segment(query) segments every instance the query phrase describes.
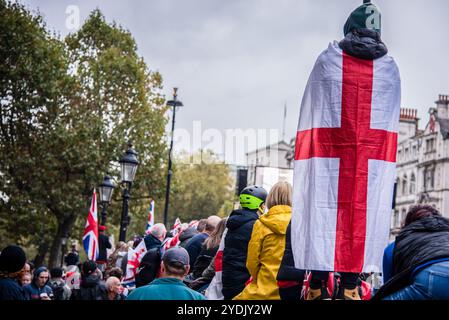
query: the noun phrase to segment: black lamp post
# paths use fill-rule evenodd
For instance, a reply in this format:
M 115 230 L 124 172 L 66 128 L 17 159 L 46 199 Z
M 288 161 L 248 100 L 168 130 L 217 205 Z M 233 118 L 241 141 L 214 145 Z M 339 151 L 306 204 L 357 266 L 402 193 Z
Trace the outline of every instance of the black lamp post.
M 113 190 L 115 188 L 115 184 L 111 178 L 108 174 L 106 174 L 102 183 L 99 187 L 100 195 L 100 201 L 102 205 L 101 221 L 100 225 L 105 227 L 106 223 L 106 220 L 107 214 L 106 210 L 108 205 L 109 205 L 112 198 Z
M 182 102 L 178 100 L 177 99 L 177 92 L 178 88 L 174 88 L 173 98 L 174 99 L 167 102 L 167 105 L 173 107 L 172 129 L 171 130 L 171 140 L 169 152 L 168 168 L 167 179 L 166 194 L 165 198 L 164 219 L 164 224 L 167 225 L 168 215 L 169 201 L 170 187 L 172 172 L 172 155 L 173 143 L 175 123 L 175 119 L 176 107 L 180 107 L 183 106 Z
M 126 231 L 130 221 L 130 217 L 128 215 L 128 206 L 130 195 L 130 191 L 136 172 L 139 163 L 137 159 L 137 153 L 132 149 L 132 145 L 130 142 L 128 145 L 128 149 L 120 161 L 121 167 L 121 181 L 124 186 L 123 195 L 123 203 L 121 220 L 120 229 L 119 241 L 126 242 Z

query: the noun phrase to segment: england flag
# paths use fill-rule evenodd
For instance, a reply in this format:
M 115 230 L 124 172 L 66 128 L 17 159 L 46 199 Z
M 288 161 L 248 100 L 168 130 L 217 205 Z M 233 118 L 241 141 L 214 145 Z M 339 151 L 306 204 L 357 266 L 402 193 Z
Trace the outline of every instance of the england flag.
M 292 225 L 291 234 L 295 265 L 299 269 L 358 273 L 381 270 L 383 250 L 388 243 L 396 165 L 396 157 L 400 107 L 400 76 L 395 61 L 387 55 L 375 60 L 363 60 L 348 55 L 334 42 L 319 57 L 313 69 L 303 96 L 296 142 L 294 174 Z

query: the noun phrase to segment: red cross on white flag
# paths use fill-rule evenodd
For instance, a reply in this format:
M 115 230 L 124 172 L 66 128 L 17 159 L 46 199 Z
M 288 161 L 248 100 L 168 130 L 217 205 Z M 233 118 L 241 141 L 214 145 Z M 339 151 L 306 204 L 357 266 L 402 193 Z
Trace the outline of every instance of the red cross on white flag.
M 391 57 L 385 56 L 374 61 L 357 59 L 346 54 L 334 43 L 318 58 L 307 85 L 303 98 L 297 136 L 295 157 L 292 226 L 292 246 L 296 268 L 300 269 L 345 272 L 380 271 L 383 251 L 388 241 L 394 181 L 400 106 L 400 79 L 397 66 Z

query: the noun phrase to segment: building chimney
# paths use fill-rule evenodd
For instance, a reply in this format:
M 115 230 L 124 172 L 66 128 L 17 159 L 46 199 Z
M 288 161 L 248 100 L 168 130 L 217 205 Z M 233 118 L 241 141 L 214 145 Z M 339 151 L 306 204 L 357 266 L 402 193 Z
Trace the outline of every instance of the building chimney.
M 440 93 L 438 100 L 435 102 L 437 106 L 437 117 L 440 118 L 448 119 L 449 117 L 449 96 L 447 95 L 441 95 Z

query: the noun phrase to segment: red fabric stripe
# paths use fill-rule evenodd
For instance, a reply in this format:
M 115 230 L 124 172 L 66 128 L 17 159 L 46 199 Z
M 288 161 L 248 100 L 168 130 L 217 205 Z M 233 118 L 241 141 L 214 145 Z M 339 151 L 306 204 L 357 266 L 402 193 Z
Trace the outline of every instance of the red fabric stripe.
M 279 288 L 288 288 L 300 285 L 300 283 L 299 282 L 291 281 L 277 281 L 277 284 Z
M 215 271 L 218 272 L 222 271 L 222 265 L 223 255 L 223 251 L 218 251 L 215 258 Z

